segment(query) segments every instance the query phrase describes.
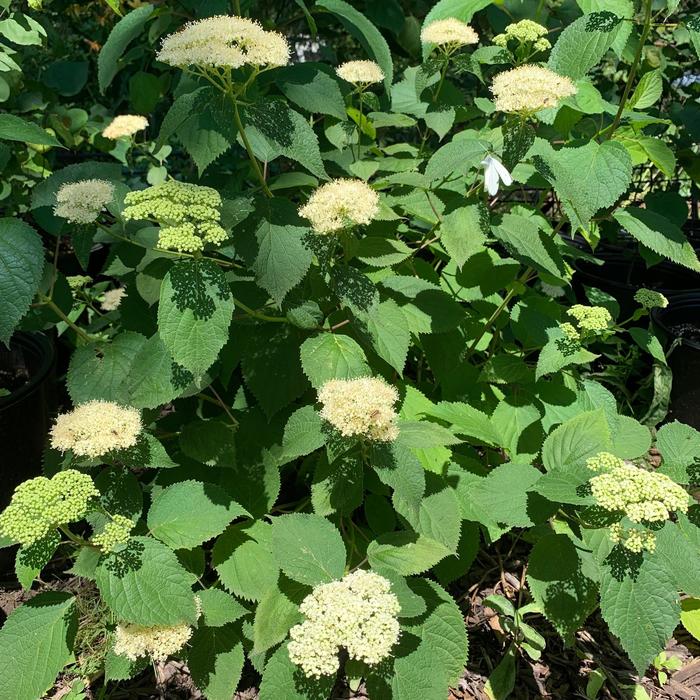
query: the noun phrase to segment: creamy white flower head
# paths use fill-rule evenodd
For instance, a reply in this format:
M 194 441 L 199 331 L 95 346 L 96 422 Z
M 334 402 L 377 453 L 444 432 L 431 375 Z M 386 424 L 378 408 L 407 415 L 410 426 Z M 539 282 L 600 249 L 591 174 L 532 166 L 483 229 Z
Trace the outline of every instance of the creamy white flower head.
M 421 35 L 421 40 L 423 43 L 434 44 L 440 46 L 446 46 L 455 47 L 479 43 L 478 33 L 468 24 L 453 17 L 434 21 L 422 28 Z
M 363 181 L 356 179 L 337 179 L 322 186 L 314 191 L 308 202 L 299 209 L 300 216 L 310 220 L 314 232 L 318 234 L 329 234 L 358 225 L 366 225 L 376 218 L 379 212 L 379 194 Z
M 121 287 L 104 292 L 103 299 L 100 309 L 104 311 L 114 311 L 119 307 L 123 298 L 126 294 L 126 287 Z
M 116 139 L 131 136 L 147 128 L 149 123 L 147 118 L 139 115 L 119 115 L 114 118 L 106 128 L 102 131 L 102 135 L 106 138 L 111 139 Z
M 513 181 L 511 174 L 503 164 L 494 155 L 489 155 L 480 163 L 484 167 L 485 185 L 486 189 L 491 196 L 496 196 L 501 182 L 506 186 L 510 186 Z
M 545 67 L 534 65 L 524 65 L 496 75 L 491 86 L 491 90 L 495 98 L 495 106 L 498 111 L 510 113 L 532 114 L 542 109 L 556 107 L 561 100 L 576 94 L 577 90 L 574 84 L 568 77 L 559 75 Z
M 113 652 L 118 655 L 125 657 L 134 662 L 142 657 L 149 657 L 155 662 L 161 662 L 182 649 L 189 640 L 192 634 L 192 627 L 186 624 L 180 624 L 172 626 L 165 626 L 147 627 L 135 624 L 120 623 L 115 630 Z
M 336 68 L 336 72 L 339 77 L 347 82 L 354 84 L 366 85 L 383 82 L 385 76 L 383 71 L 379 65 L 375 62 L 370 60 L 356 60 L 346 62 Z
M 400 608 L 398 600 L 391 590 L 391 584 L 387 579 L 372 572 L 357 570 L 340 580 L 317 586 L 302 602 L 299 610 L 307 619 L 291 628 L 288 649 L 290 660 L 301 668 L 308 677 L 317 677 L 335 674 L 339 667 L 338 652 L 345 647 L 350 658 L 359 660 L 373 666 L 389 656 L 400 635 L 400 626 L 397 618 Z
M 399 397 L 397 390 L 380 378 L 364 377 L 363 378 L 330 380 L 323 384 L 318 393 L 318 399 L 322 406 L 320 413 L 321 417 L 328 422 L 345 437 L 360 436 L 376 442 L 393 442 L 398 436 L 397 416 L 394 406 Z
M 114 196 L 114 186 L 108 181 L 97 179 L 91 179 L 62 184 L 56 195 L 56 204 L 54 208 L 54 215 L 66 219 L 69 223 L 88 224 L 94 222 L 107 204 L 111 202 Z
M 285 66 L 289 61 L 290 47 L 285 37 L 277 32 L 264 30 L 259 23 L 251 19 L 234 16 L 215 16 L 189 23 L 177 32 L 166 37 L 157 56 L 159 61 L 182 68 L 189 66 L 239 68 L 245 65 L 264 67 Z
M 71 449 L 76 455 L 95 458 L 115 450 L 130 448 L 136 445 L 142 426 L 140 413 L 136 408 L 122 406 L 113 402 L 94 400 L 77 406 L 73 411 L 58 416 L 51 430 L 51 446 L 63 452 Z

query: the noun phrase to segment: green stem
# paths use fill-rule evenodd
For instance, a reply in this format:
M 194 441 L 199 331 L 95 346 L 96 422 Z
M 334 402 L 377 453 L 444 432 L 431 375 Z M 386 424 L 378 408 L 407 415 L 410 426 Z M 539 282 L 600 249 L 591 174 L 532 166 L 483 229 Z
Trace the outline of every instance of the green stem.
M 257 178 L 265 195 L 271 199 L 273 196 L 266 182 L 264 177 L 246 134 L 241 120 L 237 102 L 235 97 L 231 96 L 234 112 L 234 120 L 240 134 Z
M 72 533 L 68 527 L 64 525 L 60 525 L 58 528 L 70 541 L 79 546 L 93 546 L 88 541 L 83 538 L 79 537 Z
M 273 322 L 289 323 L 288 318 L 281 316 L 270 316 L 261 313 L 249 307 L 239 300 L 234 297 L 234 303 L 235 307 L 240 309 L 250 316 L 259 320 Z
M 652 0 L 644 0 L 645 6 L 645 13 L 644 24 L 637 51 L 635 55 L 620 103 L 614 119 L 609 129 L 604 131 L 609 131 L 607 138 L 611 138 L 614 133 L 620 124 L 625 106 L 629 99 L 639 66 L 641 62 L 644 46 L 649 36 L 651 30 L 652 16 Z
M 91 336 L 73 322 L 55 303 L 52 299 L 44 295 L 40 295 L 40 298 L 43 304 L 47 306 L 80 337 L 87 343 L 93 342 Z
M 449 58 L 446 59 L 441 69 L 441 73 L 439 82 L 435 91 L 433 94 L 433 101 L 437 100 L 441 91 L 446 75 L 447 70 L 449 65 Z

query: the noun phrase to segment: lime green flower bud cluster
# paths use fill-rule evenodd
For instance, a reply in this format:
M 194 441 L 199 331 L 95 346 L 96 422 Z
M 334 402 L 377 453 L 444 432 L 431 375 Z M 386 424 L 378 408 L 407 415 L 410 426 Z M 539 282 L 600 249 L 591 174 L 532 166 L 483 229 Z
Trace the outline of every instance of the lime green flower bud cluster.
M 559 324 L 559 329 L 563 332 L 563 337 L 559 338 L 557 342 L 557 346 L 562 353 L 566 356 L 573 354 L 581 349 L 581 340 L 580 333 L 573 324 L 567 322 Z
M 130 518 L 118 514 L 112 517 L 112 521 L 105 526 L 103 532 L 97 535 L 92 538 L 93 543 L 105 553 L 109 553 L 118 545 L 126 544 L 129 539 L 130 534 L 135 524 Z
M 173 180 L 138 191 L 129 193 L 125 198 L 124 218 L 128 220 L 155 220 L 161 227 L 158 243 L 160 247 L 190 253 L 202 250 L 207 242 L 217 246 L 229 237 L 221 225 L 220 216 L 221 198 L 218 192 L 211 188 Z
M 77 290 L 82 288 L 92 282 L 92 277 L 85 275 L 76 275 L 65 277 L 71 290 Z
M 659 308 L 666 308 L 670 302 L 668 300 L 664 295 L 657 291 L 641 288 L 635 293 L 634 298 L 640 305 L 646 309 Z
M 33 544 L 44 537 L 59 525 L 81 520 L 87 513 L 99 493 L 90 476 L 73 469 L 69 469 L 58 473 L 50 479 L 42 476 L 24 482 L 16 488 L 9 506 L 0 516 L 0 534 L 26 546 Z
M 587 467 L 600 473 L 590 479 L 591 492 L 597 504 L 605 510 L 621 514 L 634 523 L 642 524 L 662 522 L 668 520 L 673 512 L 687 512 L 689 505 L 688 495 L 684 488 L 675 483 L 666 475 L 640 468 L 608 453 L 602 452 L 587 461 Z M 654 533 L 646 530 L 628 529 L 619 523 L 611 528 L 610 534 L 611 540 L 634 552 L 653 551 L 655 546 Z
M 598 333 L 607 330 L 612 322 L 612 318 L 610 313 L 606 308 L 598 306 L 588 306 L 576 304 L 567 311 L 568 316 L 575 320 L 580 330 L 587 333 Z
M 515 23 L 506 26 L 505 33 L 494 36 L 493 43 L 498 46 L 507 47 L 509 40 L 517 41 L 521 44 L 532 44 L 533 48 L 538 51 L 542 51 L 551 48 L 551 43 L 545 38 L 548 32 L 547 28 L 531 20 L 525 19 Z

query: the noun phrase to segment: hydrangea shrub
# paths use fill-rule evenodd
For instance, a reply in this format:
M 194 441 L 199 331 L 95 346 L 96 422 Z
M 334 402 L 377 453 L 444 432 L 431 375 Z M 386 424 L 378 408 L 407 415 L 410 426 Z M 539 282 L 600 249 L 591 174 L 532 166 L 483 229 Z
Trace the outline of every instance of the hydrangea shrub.
M 465 621 L 454 595 L 480 549 L 520 539 L 531 555 L 526 595 L 568 644 L 597 608 L 640 673 L 654 659 L 679 624 L 681 594 L 700 596 L 700 508 L 691 496 L 699 478 L 700 433 L 677 422 L 656 429 L 657 413 L 632 414 L 594 367 L 632 346 L 659 377 L 668 377 L 667 361 L 652 328 L 646 324 L 650 308 L 667 306 L 660 292 L 640 288 L 632 318 L 622 318 L 618 303 L 606 294 L 588 289 L 588 303 L 574 303 L 575 258 L 589 256 L 561 237 L 577 234 L 594 246 L 608 227 L 623 227 L 652 262 L 665 258 L 699 272 L 700 262 L 671 213 L 650 196 L 642 207 L 630 196 L 634 167 L 647 163 L 664 173 L 670 156 L 649 144 L 669 124 L 657 107 L 667 81 L 641 62 L 642 47 L 651 40 L 651 0 L 642 0 L 639 14 L 589 11 L 598 4 L 579 2 L 578 16 L 560 32 L 550 32 L 534 15 L 495 29 L 481 10 L 491 3 L 438 1 L 416 33 L 412 59 L 394 57 L 384 37 L 368 18 L 343 0 L 297 3 L 315 27 L 350 33 L 352 50 L 340 65 L 291 62 L 290 39 L 268 17 L 204 16 L 183 24 L 183 12 L 144 3 L 118 21 L 99 52 L 97 83 L 107 102 L 129 68 L 130 46 L 162 90 L 146 114 L 107 112 L 90 120 L 85 137 L 105 158 L 84 160 L 77 142 L 62 141 L 27 118 L 0 114 L 1 154 L 16 148 L 16 157 L 75 146 L 77 161 L 37 178 L 9 217 L 0 220 L 0 340 L 8 342 L 15 330 L 56 330 L 73 349 L 65 384 L 74 408 L 59 415 L 47 437 L 45 475 L 22 483 L 0 518 L 3 545 L 17 545 L 16 574 L 26 589 L 59 553 L 70 573 L 95 585 L 107 617 L 103 656 L 105 682 L 124 680 L 176 656 L 186 661 L 195 684 L 209 700 L 230 700 L 248 663 L 261 676 L 260 700 L 329 698 L 336 684 L 364 682 L 369 697 L 382 700 L 444 700 L 469 661 Z M 65 667 L 71 669 L 79 620 L 71 594 L 44 592 L 12 613 L 0 631 L 0 673 L 7 698 L 37 700 Z M 66 274 L 57 263 L 62 236 L 86 264 L 94 242 L 109 250 L 102 276 Z M 626 78 L 602 91 L 601 63 L 619 61 Z M 528 184 L 549 195 L 534 202 L 506 196 Z M 679 17 L 696 48 L 700 46 L 698 18 Z M 519 646 L 510 647 L 502 662 L 513 670 Z M 640 52 L 626 50 L 632 24 Z M 670 22 L 679 3 L 668 1 Z

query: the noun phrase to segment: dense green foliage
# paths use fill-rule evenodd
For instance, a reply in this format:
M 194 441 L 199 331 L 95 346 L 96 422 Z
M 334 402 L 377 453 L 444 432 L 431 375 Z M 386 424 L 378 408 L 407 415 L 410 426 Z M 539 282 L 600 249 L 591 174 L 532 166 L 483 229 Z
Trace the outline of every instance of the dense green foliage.
M 261 675 L 260 700 L 328 698 L 335 682 L 364 683 L 372 700 L 444 700 L 468 661 L 468 641 L 463 616 L 452 595 L 481 549 L 525 547 L 528 600 L 517 610 L 505 597 L 491 601 L 512 641 L 489 684 L 498 699 L 512 691 L 518 653 L 538 658 L 544 640 L 531 625 L 534 614 L 548 619 L 567 645 L 597 608 L 640 674 L 651 664 L 681 620 L 681 596 L 700 596 L 700 508 L 690 495 L 699 482 L 700 433 L 678 422 L 664 424 L 671 379 L 663 349 L 648 318 L 649 307 L 665 302 L 643 292 L 632 315 L 624 318 L 617 300 L 595 287 L 574 292 L 577 260 L 593 260 L 597 244 L 625 229 L 650 267 L 665 259 L 698 273 L 700 261 L 684 234 L 689 180 L 697 182 L 698 86 L 681 79 L 700 51 L 700 19 L 676 0 L 440 1 L 431 7 L 419 2 L 272 1 L 128 3 L 0 2 L 0 165 L 0 198 L 0 340 L 7 343 L 15 330 L 50 330 L 72 351 L 65 381 L 70 400 L 84 413 L 61 416 L 48 439 L 43 469 L 47 477 L 69 469 L 91 476 L 97 492 L 69 509 L 47 480 L 23 485 L 0 522 L 7 546 L 21 542 L 15 572 L 27 589 L 51 561 L 97 586 L 106 635 L 100 660 L 106 683 L 141 673 L 157 647 L 186 659 L 195 683 L 210 700 L 231 699 L 246 663 Z M 390 582 L 401 633 L 389 656 L 376 665 L 342 654 L 339 675 L 305 676 L 288 651 L 312 590 L 368 568 Z M 88 676 L 74 660 L 78 602 L 65 593 L 44 592 L 12 613 L 0 632 L 0 698 L 37 700 L 62 672 Z M 274 65 L 274 51 L 231 67 L 167 61 L 162 42 L 205 6 L 209 15 L 237 13 L 285 36 L 293 47 L 290 65 Z M 440 46 L 421 42 L 420 29 L 448 17 L 471 23 L 479 39 Z M 347 82 L 333 68 L 345 60 L 372 60 L 379 80 Z M 146 116 L 132 134 L 107 138 L 114 115 Z M 338 178 L 361 181 L 337 211 L 346 188 L 320 190 Z M 534 65 L 558 74 L 560 96 L 540 95 L 551 87 Z M 499 91 L 493 77 L 519 65 L 518 80 Z M 512 26 L 526 18 L 549 31 Z M 371 376 L 381 382 L 337 383 Z M 210 56 L 226 47 L 208 42 Z

